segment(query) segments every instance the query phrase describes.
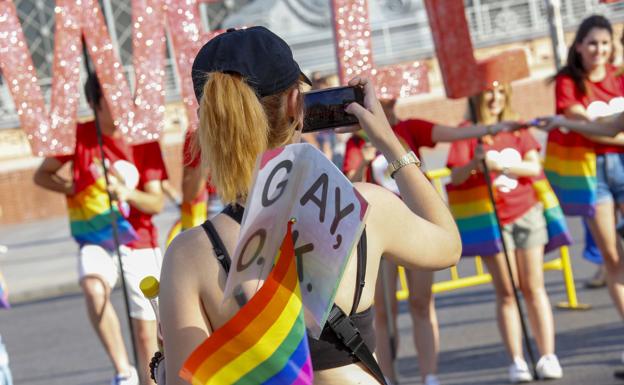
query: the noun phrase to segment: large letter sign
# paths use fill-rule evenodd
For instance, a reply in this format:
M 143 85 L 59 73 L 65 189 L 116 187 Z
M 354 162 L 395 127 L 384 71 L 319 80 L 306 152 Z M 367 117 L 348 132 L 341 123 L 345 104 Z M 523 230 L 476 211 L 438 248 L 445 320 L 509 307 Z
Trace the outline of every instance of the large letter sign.
M 77 109 L 80 95 L 80 72 L 82 64 L 82 35 L 86 41 L 88 52 L 92 59 L 106 99 L 116 124 L 128 140 L 137 142 L 157 139 L 162 127 L 164 108 L 164 65 L 165 39 L 162 27 L 163 9 L 159 0 L 133 1 L 133 17 L 135 34 L 133 40 L 134 64 L 136 76 L 136 96 L 134 103 L 120 63 L 114 50 L 99 4 L 96 0 L 57 0 L 55 10 L 55 41 L 51 108 L 48 115 L 31 59 L 12 1 L 0 1 L 0 65 L 14 100 L 23 128 L 27 133 L 34 153 L 38 155 L 65 154 L 73 153 Z
M 443 78 L 447 96 L 451 98 L 458 98 L 472 96 L 479 93 L 495 81 L 506 83 L 529 76 L 529 71 L 525 52 L 521 50 L 511 50 L 479 62 L 474 57 L 473 48 L 470 38 L 470 34 L 465 16 L 464 0 L 424 0 L 435 45 L 436 53 Z
M 196 1 L 156 0 L 132 0 L 133 36 L 133 60 L 136 82 L 134 101 L 124 74 L 121 63 L 114 50 L 99 4 L 97 0 L 57 0 L 55 10 L 55 41 L 51 106 L 48 114 L 29 51 L 12 1 L 0 1 L 0 68 L 9 86 L 23 129 L 27 133 L 34 153 L 38 155 L 68 154 L 73 152 L 77 109 L 80 95 L 80 71 L 82 63 L 81 35 L 85 37 L 88 52 L 94 63 L 95 69 L 116 125 L 121 130 L 128 141 L 138 143 L 158 139 L 164 124 L 164 97 L 165 19 L 169 24 L 181 86 L 181 93 L 187 112 L 190 127 L 194 128 L 197 122 L 196 105 L 190 77 L 190 69 L 194 58 L 201 45 L 216 33 L 202 34 Z
M 334 22 L 333 26 L 335 42 L 336 56 L 340 81 L 343 85 L 358 74 L 375 80 L 375 84 L 378 96 L 382 98 L 393 98 L 404 97 L 429 92 L 428 71 L 425 65 L 419 62 L 415 62 L 408 64 L 401 64 L 383 68 L 376 68 L 373 59 L 371 30 L 369 20 L 367 0 L 332 0 L 332 6 Z
M 257 291 L 270 271 L 284 234 L 287 221 L 293 217 L 297 221 L 293 228 L 297 265 L 306 317 L 306 325 L 311 336 L 318 338 L 332 305 L 337 287 L 349 257 L 360 238 L 369 205 L 340 171 L 316 149 L 308 144 L 294 144 L 266 152 L 259 158 L 254 175 L 254 183 L 247 201 L 240 235 L 225 289 L 226 297 L 243 293 L 249 297 Z

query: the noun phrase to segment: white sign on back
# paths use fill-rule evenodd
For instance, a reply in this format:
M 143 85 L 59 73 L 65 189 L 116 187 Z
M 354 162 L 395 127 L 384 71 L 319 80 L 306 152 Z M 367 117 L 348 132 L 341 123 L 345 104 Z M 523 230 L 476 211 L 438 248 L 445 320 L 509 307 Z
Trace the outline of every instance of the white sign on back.
M 292 144 L 264 153 L 258 160 L 254 174 L 254 183 L 247 200 L 240 234 L 225 289 L 226 298 L 243 292 L 248 296 L 256 292 L 271 269 L 286 231 L 288 219 L 293 218 L 297 221 L 293 228 L 293 236 L 300 284 L 305 311 L 306 325 L 310 336 L 318 338 L 330 310 L 347 261 L 362 233 L 368 208 L 368 204 L 344 175 L 319 151 L 309 144 Z

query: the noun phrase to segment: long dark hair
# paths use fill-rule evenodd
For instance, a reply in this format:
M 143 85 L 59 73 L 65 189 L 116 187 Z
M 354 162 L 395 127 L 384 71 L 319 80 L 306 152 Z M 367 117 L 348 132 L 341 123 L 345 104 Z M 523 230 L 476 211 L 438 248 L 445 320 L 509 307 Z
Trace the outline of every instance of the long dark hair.
M 610 21 L 605 17 L 601 15 L 592 15 L 583 20 L 578 29 L 573 42 L 570 47 L 568 53 L 566 65 L 560 70 L 558 72 L 555 77 L 562 75 L 566 75 L 572 78 L 576 86 L 583 94 L 587 94 L 587 88 L 585 84 L 586 70 L 583 66 L 582 58 L 576 49 L 577 44 L 581 44 L 593 28 L 607 30 L 613 41 L 613 30 Z M 612 51 L 610 61 L 613 61 L 614 52 Z

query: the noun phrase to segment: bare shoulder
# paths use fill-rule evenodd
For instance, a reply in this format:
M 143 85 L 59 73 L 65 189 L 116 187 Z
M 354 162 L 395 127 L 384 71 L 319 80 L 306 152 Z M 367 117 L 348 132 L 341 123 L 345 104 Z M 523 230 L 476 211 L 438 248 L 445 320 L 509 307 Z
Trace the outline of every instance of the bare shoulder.
M 171 274 L 178 276 L 188 273 L 187 277 L 194 276 L 199 271 L 204 270 L 211 260 L 215 260 L 212 244 L 201 227 L 194 227 L 183 232 L 175 237 L 166 250 L 161 274 L 164 276 Z
M 396 194 L 381 186 L 370 183 L 359 182 L 353 184 L 356 189 L 364 198 L 369 204 L 373 212 L 378 211 L 383 211 L 386 206 L 395 204 L 402 201 L 400 199 Z
M 357 191 L 370 203 L 369 198 L 371 200 L 382 199 L 388 196 L 393 196 L 395 195 L 385 188 L 375 184 L 362 182 L 357 182 L 353 184 Z

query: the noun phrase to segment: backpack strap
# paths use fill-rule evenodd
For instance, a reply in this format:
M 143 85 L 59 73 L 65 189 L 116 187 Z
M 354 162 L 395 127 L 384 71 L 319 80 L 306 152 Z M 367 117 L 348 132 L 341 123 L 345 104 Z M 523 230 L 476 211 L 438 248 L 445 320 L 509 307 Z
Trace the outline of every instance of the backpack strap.
M 231 263 L 231 258 L 222 240 L 212 222 L 208 218 L 201 226 L 211 241 L 217 259 L 224 269 L 227 275 L 229 274 Z M 240 224 L 242 220 L 244 209 L 242 206 L 234 205 L 229 205 L 221 212 L 226 215 L 227 215 Z
M 326 322 L 344 345 L 350 350 L 352 354 L 356 356 L 381 384 L 387 385 L 384 375 L 373 355 L 364 341 L 359 331 L 349 316 L 346 315 L 339 307 L 334 304 Z
M 208 218 L 201 226 L 211 241 L 217 259 L 224 269 L 226 273 L 226 275 L 229 274 L 231 263 L 231 259 L 228 252 L 223 243 L 222 240 L 211 221 Z
M 327 323 L 341 341 L 367 368 L 381 384 L 387 385 L 382 371 L 372 353 L 363 339 L 359 330 L 350 317 L 345 314 L 338 306 L 334 304 L 328 318 Z M 357 310 L 365 284 L 367 255 L 366 230 L 364 229 L 357 246 L 357 279 L 353 303 L 350 315 L 355 314 Z
M 233 204 L 229 204 L 223 209 L 221 213 L 226 215 L 228 216 L 239 224 L 243 223 L 242 222 L 243 217 L 244 213 L 244 207 L 237 204 L 231 205 Z
M 354 294 L 354 299 L 350 315 L 355 314 L 359 305 L 364 286 L 365 286 L 367 256 L 366 252 L 367 248 L 366 239 L 366 229 L 364 229 L 361 236 L 357 246 L 357 279 L 356 286 Z

